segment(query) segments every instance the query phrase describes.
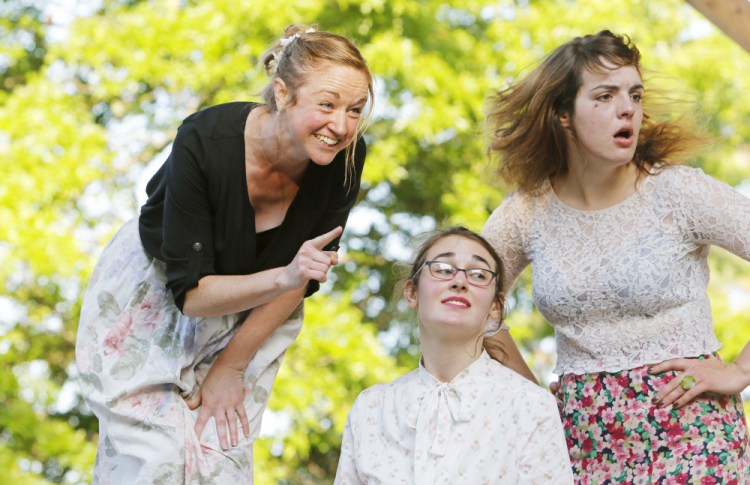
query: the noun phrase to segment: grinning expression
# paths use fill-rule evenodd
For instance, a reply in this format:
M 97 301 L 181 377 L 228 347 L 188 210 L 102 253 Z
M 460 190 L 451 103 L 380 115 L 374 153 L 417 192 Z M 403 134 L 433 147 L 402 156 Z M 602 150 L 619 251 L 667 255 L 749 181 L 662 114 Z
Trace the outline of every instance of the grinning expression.
M 309 160 L 319 165 L 327 165 L 333 160 L 337 153 L 351 143 L 357 133 L 360 118 L 368 98 L 368 79 L 365 73 L 350 67 L 326 61 L 322 63 L 314 70 L 309 72 L 306 79 L 296 92 L 296 100 L 292 103 L 292 98 L 283 81 L 277 78 L 274 85 L 278 105 L 287 122 L 286 129 L 281 133 L 283 144 L 290 150 L 289 157 L 295 160 Z
M 423 340 L 428 335 L 474 340 L 484 332 L 490 312 L 499 309 L 495 299 L 496 286 L 494 280 L 488 287 L 477 287 L 468 283 L 464 272 L 459 271 L 452 280 L 447 281 L 435 279 L 430 273 L 426 265 L 418 275 L 417 285 L 407 281 L 405 296 L 410 306 L 416 309 Z M 435 260 L 449 263 L 457 267 L 466 269 L 481 268 L 496 271 L 492 257 L 484 247 L 475 241 L 456 235 L 451 235 L 437 241 L 426 253 L 426 260 L 431 261 Z
M 642 81 L 637 69 L 632 66 L 616 67 L 604 61 L 604 68 L 594 71 L 584 69 L 582 76 L 582 84 L 576 96 L 573 113 L 565 113 L 560 116 L 561 124 L 568 129 L 569 150 L 568 163 L 572 168 L 578 165 L 589 166 L 596 165 L 613 168 L 627 164 L 633 159 L 643 118 L 643 111 L 641 100 L 643 93 Z

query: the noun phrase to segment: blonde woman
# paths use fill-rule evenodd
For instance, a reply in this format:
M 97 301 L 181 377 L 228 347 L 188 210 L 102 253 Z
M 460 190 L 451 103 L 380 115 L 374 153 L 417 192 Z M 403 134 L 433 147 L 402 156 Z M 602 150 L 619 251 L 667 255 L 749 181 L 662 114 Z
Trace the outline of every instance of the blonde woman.
M 357 196 L 365 157 L 365 145 L 359 134 L 373 91 L 371 74 L 358 49 L 347 38 L 303 26 L 290 26 L 263 56 L 263 65 L 272 79 L 263 93 L 264 103 L 237 102 L 210 107 L 188 117 L 179 129 L 169 157 L 147 186 L 148 198 L 139 217 L 127 223 L 107 246 L 96 268 L 84 298 L 76 351 L 83 394 L 100 421 L 100 440 L 93 480 L 98 483 L 248 483 L 252 481 L 252 448 L 276 374 L 287 347 L 294 341 L 302 324 L 302 300 L 316 291 L 332 265 L 337 263 L 336 245 Z

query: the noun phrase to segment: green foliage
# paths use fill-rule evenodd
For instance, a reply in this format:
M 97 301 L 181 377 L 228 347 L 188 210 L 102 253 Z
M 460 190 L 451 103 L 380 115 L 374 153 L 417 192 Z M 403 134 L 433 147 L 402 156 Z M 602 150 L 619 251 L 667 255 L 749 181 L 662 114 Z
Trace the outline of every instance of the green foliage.
M 402 369 L 397 366 L 393 357 L 388 356 L 376 338 L 373 325 L 364 321 L 361 313 L 347 304 L 350 295 L 343 294 L 335 298 L 320 295 L 308 300 L 305 310 L 305 323 L 298 339 L 290 348 L 275 383 L 269 406 L 274 412 L 268 422 L 283 421 L 284 434 L 260 438 L 255 446 L 256 466 L 255 472 L 258 483 L 329 483 L 337 465 L 337 455 L 333 450 L 342 435 L 348 409 L 340 403 L 351 403 L 362 390 L 376 383 L 389 381 L 411 369 Z
M 0 86 L 0 91 L 10 91 L 25 82 L 26 76 L 39 70 L 43 64 L 46 51 L 44 20 L 38 7 L 23 1 L 5 0 L 0 8 L 0 53 L 0 76 L 3 82 Z
M 750 57 L 681 0 L 624 0 L 614 8 L 609 2 L 575 1 L 300 0 L 285 2 L 212 0 L 103 1 L 99 10 L 76 19 L 63 36 L 46 37 L 55 22 L 25 1 L 3 2 L 0 24 L 0 291 L 0 362 L 8 371 L 0 374 L 0 466 L 12 484 L 89 481 L 97 437 L 96 422 L 76 400 L 60 399 L 64 384 L 74 385 L 73 354 L 80 298 L 96 258 L 107 239 L 138 207 L 134 190 L 154 160 L 161 160 L 181 119 L 196 109 L 226 101 L 252 99 L 267 80 L 255 67 L 262 50 L 292 22 L 314 23 L 357 40 L 377 79 L 376 118 L 367 133 L 369 147 L 361 200 L 345 237 L 346 259 L 331 276 L 335 284 L 309 301 L 303 333 L 288 354 L 271 397 L 272 422 L 282 423 L 256 445 L 258 483 L 331 483 L 346 412 L 360 389 L 413 369 L 418 355 L 410 313 L 392 301 L 398 263 L 407 258 L 414 236 L 441 223 L 462 223 L 478 231 L 508 190 L 493 176 L 485 150 L 483 102 L 486 96 L 532 66 L 549 50 L 572 37 L 606 28 L 631 35 L 641 49 L 652 85 L 696 93 L 701 115 L 722 142 L 692 162 L 732 185 L 750 177 Z M 721 251 L 713 251 L 711 293 L 723 357 L 731 362 L 748 340 L 747 297 L 750 287 L 750 267 Z M 545 380 L 552 364 L 547 345 L 552 331 L 532 306 L 528 271 L 510 297 L 514 309 L 508 321 L 536 373 Z

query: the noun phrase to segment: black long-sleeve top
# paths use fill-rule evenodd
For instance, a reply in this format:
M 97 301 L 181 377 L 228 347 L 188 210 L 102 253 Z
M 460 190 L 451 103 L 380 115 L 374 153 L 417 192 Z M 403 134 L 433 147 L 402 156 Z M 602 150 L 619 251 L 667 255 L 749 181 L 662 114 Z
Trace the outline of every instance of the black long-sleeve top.
M 257 254 L 254 210 L 249 201 L 246 179 L 245 162 L 244 128 L 249 112 L 259 104 L 246 102 L 233 102 L 208 108 L 187 117 L 178 130 L 170 155 L 147 185 L 148 201 L 142 206 L 139 221 L 140 238 L 146 251 L 166 264 L 167 287 L 172 292 L 176 306 L 182 311 L 186 292 L 197 285 L 201 277 L 213 274 L 225 275 L 248 274 L 286 265 L 293 259 L 303 242 L 327 232 L 340 225 L 345 226 L 350 211 L 356 201 L 366 154 L 365 142 L 360 138 L 356 147 L 355 174 L 345 182 L 345 156 L 342 150 L 328 166 L 310 163 L 304 172 L 300 187 L 282 223 L 266 246 Z M 311 281 L 307 288 L 306 297 L 318 290 L 319 283 Z

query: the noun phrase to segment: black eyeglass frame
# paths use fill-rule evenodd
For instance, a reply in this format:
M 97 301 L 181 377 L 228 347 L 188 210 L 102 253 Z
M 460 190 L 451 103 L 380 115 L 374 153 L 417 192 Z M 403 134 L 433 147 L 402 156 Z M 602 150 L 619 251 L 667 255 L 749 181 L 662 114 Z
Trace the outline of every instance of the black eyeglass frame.
M 415 273 L 413 277 L 414 282 L 426 265 L 431 276 L 440 281 L 450 281 L 461 271 L 463 271 L 467 282 L 473 286 L 482 288 L 490 286 L 492 282 L 497 276 L 497 272 L 483 268 L 460 268 L 450 263 L 444 261 L 432 260 L 428 261 L 425 261 Z M 433 272 L 433 263 L 438 263 L 450 267 L 453 272 L 449 278 L 445 278 Z M 487 280 L 486 284 L 479 284 L 474 281 L 473 282 L 469 272 L 476 271 L 486 273 L 490 273 L 491 277 Z

